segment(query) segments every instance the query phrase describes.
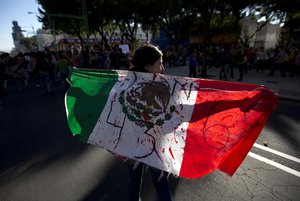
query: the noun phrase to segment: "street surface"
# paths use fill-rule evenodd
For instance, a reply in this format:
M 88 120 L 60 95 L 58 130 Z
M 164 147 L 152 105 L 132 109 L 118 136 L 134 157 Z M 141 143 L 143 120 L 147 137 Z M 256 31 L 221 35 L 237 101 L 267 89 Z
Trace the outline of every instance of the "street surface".
M 71 135 L 67 126 L 65 114 L 63 84 L 56 83 L 54 96 L 50 97 L 42 95 L 43 89 L 34 87 L 29 91 L 17 91 L 13 85 L 5 98 L 4 109 L 0 110 L 0 201 L 105 201 L 127 201 L 127 166 L 116 159 L 108 152 L 100 148 L 79 143 L 76 138 Z M 272 114 L 253 148 L 235 174 L 231 178 L 218 170 L 202 178 L 194 180 L 181 179 L 170 175 L 170 179 L 175 201 L 197 201 L 201 200 L 212 201 L 267 201 L 271 200 L 282 201 L 298 201 L 300 196 L 300 103 L 285 100 L 281 100 L 279 106 Z M 149 174 L 147 171 L 142 190 L 142 201 L 156 201 L 156 193 Z

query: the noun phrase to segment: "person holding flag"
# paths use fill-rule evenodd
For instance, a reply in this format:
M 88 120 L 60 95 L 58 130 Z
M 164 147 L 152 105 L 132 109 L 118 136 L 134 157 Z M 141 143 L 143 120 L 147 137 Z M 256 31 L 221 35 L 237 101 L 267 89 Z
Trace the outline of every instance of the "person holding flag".
M 251 84 L 229 82 L 167 75 L 163 74 L 162 53 L 156 46 L 146 45 L 138 48 L 133 55 L 131 70 L 113 70 L 79 69 L 73 68 L 69 77 L 71 86 L 66 95 L 65 100 L 68 124 L 73 135 L 79 135 L 80 141 L 101 147 L 114 154 L 130 159 L 133 163 L 129 164 L 129 201 L 139 200 L 144 169 L 147 164 L 150 169 L 159 199 L 164 201 L 173 200 L 166 174 L 172 174 L 182 178 L 193 179 L 200 178 L 218 169 L 232 176 L 243 161 L 252 147 L 272 111 L 277 107 L 279 99 L 277 93 L 262 86 Z
M 161 74 L 164 70 L 163 61 L 162 59 L 163 55 L 161 51 L 156 47 L 152 45 L 144 45 L 137 48 L 133 56 L 132 61 L 131 71 L 143 72 L 147 72 L 157 74 Z M 140 201 L 140 195 L 143 177 L 144 172 L 146 168 L 146 165 L 142 163 L 138 163 L 137 165 L 129 163 L 128 165 L 129 175 L 129 196 L 128 200 L 133 201 Z M 168 173 L 164 171 L 151 167 L 148 167 L 151 173 L 153 182 L 157 192 L 158 198 L 161 201 L 171 201 L 173 200 L 167 177 Z

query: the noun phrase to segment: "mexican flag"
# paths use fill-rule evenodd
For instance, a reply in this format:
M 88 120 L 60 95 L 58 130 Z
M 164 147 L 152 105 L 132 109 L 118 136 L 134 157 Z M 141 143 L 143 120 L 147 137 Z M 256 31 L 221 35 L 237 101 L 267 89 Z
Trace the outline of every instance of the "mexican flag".
M 68 123 L 72 134 L 80 136 L 81 141 L 101 147 L 111 152 L 185 178 L 198 178 L 218 169 L 232 176 L 248 153 L 271 113 L 276 108 L 279 99 L 276 93 L 258 85 L 247 84 L 172 76 L 168 75 L 115 70 L 103 70 L 81 69 L 74 68 L 69 78 L 71 86 L 65 97 L 65 101 Z

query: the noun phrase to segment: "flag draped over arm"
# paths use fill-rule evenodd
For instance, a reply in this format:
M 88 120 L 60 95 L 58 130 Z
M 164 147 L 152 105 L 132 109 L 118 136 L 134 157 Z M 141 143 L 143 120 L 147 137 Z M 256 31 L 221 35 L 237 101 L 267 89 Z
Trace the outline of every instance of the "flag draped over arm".
M 115 70 L 107 71 L 80 69 L 73 69 L 70 77 L 71 87 L 67 93 L 65 99 L 68 123 L 71 131 L 74 135 L 79 135 L 83 142 L 96 145 L 122 156 L 138 161 L 185 178 L 198 178 L 218 169 L 232 176 L 242 162 L 253 145 L 271 113 L 278 104 L 278 94 L 264 87 L 256 85 L 164 75 Z

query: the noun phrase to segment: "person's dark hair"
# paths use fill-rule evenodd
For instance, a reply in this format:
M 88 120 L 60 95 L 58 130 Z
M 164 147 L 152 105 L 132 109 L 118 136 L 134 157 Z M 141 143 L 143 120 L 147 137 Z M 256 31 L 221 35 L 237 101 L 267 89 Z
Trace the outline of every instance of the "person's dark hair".
M 152 45 L 143 45 L 136 49 L 131 62 L 133 66 L 132 66 L 131 70 L 134 71 L 143 72 L 147 72 L 147 70 L 145 68 L 146 65 L 152 65 L 162 56 L 163 56 L 162 52 L 156 47 Z

